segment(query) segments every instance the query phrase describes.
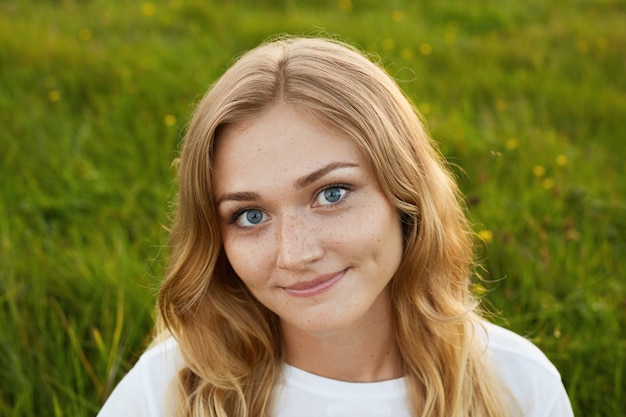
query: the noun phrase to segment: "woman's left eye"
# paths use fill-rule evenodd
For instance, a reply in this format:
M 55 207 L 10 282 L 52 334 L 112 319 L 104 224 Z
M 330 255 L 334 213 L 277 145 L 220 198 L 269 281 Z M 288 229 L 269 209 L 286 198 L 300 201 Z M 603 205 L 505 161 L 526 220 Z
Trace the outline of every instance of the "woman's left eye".
M 319 192 L 315 200 L 316 204 L 321 205 L 330 205 L 335 204 L 341 201 L 345 196 L 348 191 L 345 187 L 336 186 L 332 186 L 326 188 Z

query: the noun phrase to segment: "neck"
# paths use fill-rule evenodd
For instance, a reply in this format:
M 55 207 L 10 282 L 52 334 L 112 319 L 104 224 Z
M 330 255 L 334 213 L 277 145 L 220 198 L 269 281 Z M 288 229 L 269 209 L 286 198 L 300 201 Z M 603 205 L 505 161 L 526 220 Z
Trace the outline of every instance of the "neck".
M 404 373 L 400 354 L 395 338 L 390 303 L 385 303 L 383 311 L 374 311 L 349 328 L 323 335 L 311 335 L 282 322 L 284 340 L 287 354 L 287 361 L 290 365 L 314 374 L 333 379 L 352 382 L 369 382 L 389 380 L 401 377 Z

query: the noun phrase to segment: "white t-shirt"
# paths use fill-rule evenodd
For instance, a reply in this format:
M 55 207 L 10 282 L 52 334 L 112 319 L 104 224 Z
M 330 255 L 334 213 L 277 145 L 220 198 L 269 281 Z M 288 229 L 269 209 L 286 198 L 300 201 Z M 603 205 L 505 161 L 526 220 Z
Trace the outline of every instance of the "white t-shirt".
M 334 380 L 318 376 L 285 364 L 284 369 L 284 384 L 277 387 L 275 409 L 277 417 L 409 417 L 404 378 L 372 383 L 353 383 Z M 525 417 L 573 417 L 572 409 L 558 372 L 541 351 L 529 341 L 512 332 L 492 324 L 485 324 L 488 338 L 488 352 L 494 365 L 502 377 L 505 384 L 521 406 Z M 144 353 L 136 364 L 115 389 L 97 417 L 169 417 L 173 415 L 172 406 L 175 394 L 168 388 L 178 372 L 185 365 L 177 343 L 171 338 Z

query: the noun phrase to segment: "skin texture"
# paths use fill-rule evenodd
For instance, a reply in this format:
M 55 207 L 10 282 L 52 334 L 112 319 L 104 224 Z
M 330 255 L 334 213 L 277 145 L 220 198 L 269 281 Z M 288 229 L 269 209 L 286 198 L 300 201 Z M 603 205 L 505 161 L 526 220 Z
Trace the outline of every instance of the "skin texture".
M 370 164 L 350 139 L 340 136 L 285 104 L 276 104 L 253 120 L 227 127 L 218 138 L 214 162 L 213 184 L 225 252 L 233 268 L 255 297 L 280 318 L 289 363 L 304 370 L 335 379 L 364 382 L 401 377 L 402 365 L 393 334 L 391 305 L 388 285 L 400 263 L 402 251 L 402 232 L 397 212 L 382 192 Z

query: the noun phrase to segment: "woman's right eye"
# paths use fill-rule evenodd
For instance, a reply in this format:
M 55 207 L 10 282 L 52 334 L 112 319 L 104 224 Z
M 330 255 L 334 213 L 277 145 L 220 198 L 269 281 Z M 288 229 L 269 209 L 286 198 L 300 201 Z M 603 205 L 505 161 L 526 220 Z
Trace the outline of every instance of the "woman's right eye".
M 246 228 L 255 226 L 265 221 L 266 216 L 262 210 L 258 209 L 244 209 L 246 210 L 239 211 L 234 214 L 231 223 L 235 223 L 237 226 Z

